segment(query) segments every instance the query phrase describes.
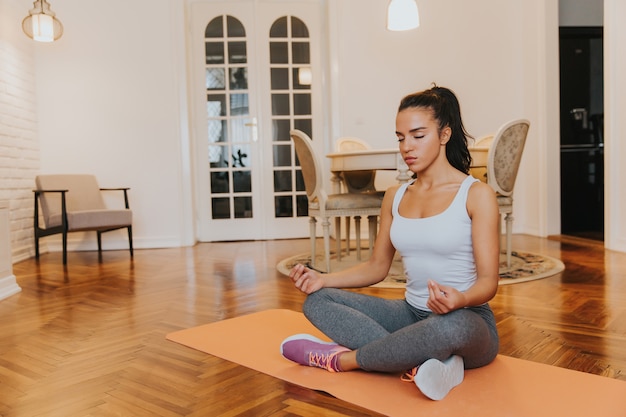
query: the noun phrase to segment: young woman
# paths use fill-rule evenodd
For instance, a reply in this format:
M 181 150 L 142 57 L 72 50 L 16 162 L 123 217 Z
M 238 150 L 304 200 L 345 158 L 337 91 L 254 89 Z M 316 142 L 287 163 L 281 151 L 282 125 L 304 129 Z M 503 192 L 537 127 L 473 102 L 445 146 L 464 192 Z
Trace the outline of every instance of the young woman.
M 494 191 L 489 186 L 468 175 L 471 158 L 457 98 L 451 90 L 436 86 L 430 89 L 406 96 L 400 103 L 396 120 L 396 132 L 402 157 L 417 178 L 411 182 L 393 187 L 386 192 L 382 205 L 380 227 L 372 255 L 368 261 L 343 271 L 322 274 L 299 264 L 291 270 L 290 277 L 298 289 L 308 295 L 303 307 L 304 315 L 334 342 L 330 343 L 302 334 L 287 338 L 280 346 L 283 356 L 302 365 L 320 367 L 332 372 L 356 370 L 387 372 L 409 372 L 403 377 L 414 381 L 423 394 L 438 401 L 463 380 L 464 369 L 480 367 L 490 363 L 497 356 L 499 341 L 494 317 L 488 303 L 497 292 L 499 260 L 498 209 Z M 407 281 L 405 299 L 385 299 L 339 289 L 365 287 L 382 281 L 388 274 L 396 249 L 402 257 Z

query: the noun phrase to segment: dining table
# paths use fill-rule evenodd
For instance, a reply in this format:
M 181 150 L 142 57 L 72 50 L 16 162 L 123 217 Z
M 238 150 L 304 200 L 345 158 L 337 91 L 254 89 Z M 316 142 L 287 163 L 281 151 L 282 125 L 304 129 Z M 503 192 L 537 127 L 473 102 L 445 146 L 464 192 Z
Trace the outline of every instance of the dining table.
M 349 151 L 335 152 L 327 154 L 326 157 L 330 159 L 330 169 L 332 174 L 331 178 L 333 193 L 340 193 L 342 184 L 342 173 L 348 171 L 373 170 L 392 170 L 397 171 L 396 179 L 400 184 L 408 181 L 412 178 L 412 174 L 403 159 L 398 148 L 387 148 L 385 149 L 372 149 Z M 488 154 L 489 146 L 471 146 L 469 148 L 472 159 L 470 166 L 470 174 L 486 183 L 486 178 Z

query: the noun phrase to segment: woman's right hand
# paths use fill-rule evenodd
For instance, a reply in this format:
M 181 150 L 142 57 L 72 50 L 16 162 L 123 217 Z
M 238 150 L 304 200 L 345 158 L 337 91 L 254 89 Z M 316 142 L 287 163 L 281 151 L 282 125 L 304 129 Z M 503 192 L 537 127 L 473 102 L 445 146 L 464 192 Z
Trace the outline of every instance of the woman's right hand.
M 323 274 L 317 272 L 301 264 L 296 264 L 291 270 L 289 276 L 294 283 L 295 287 L 306 294 L 310 294 L 324 287 L 324 283 Z

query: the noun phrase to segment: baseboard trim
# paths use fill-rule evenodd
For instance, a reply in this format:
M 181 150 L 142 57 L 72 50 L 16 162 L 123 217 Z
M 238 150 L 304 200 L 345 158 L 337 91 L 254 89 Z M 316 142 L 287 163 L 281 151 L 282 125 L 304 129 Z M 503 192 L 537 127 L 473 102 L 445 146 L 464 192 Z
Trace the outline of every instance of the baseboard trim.
M 20 292 L 22 288 L 17 284 L 15 275 L 10 275 L 0 279 L 0 300 L 2 300 Z

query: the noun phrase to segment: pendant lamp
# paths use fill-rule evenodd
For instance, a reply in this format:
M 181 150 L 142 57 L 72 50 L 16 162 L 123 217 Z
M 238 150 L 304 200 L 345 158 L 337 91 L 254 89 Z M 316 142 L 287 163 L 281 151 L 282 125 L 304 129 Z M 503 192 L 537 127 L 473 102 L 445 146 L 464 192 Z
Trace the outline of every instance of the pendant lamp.
M 35 0 L 33 4 L 33 8 L 29 11 L 29 15 L 25 17 L 22 23 L 22 28 L 24 32 L 29 38 L 42 42 L 52 42 L 60 38 L 63 33 L 63 27 L 60 21 L 55 17 L 55 13 L 50 8 L 50 6 L 47 0 Z
M 419 17 L 417 5 L 415 0 L 391 0 L 388 7 L 387 20 L 387 29 L 393 31 L 401 31 L 413 29 L 419 27 Z

